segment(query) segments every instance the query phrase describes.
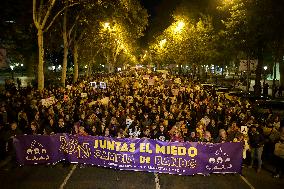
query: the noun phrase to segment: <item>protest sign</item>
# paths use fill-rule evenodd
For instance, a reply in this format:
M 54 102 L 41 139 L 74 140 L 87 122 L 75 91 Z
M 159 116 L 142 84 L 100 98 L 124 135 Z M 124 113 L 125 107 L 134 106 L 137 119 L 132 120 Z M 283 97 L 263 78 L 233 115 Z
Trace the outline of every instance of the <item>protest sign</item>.
M 132 123 L 134 120 L 128 119 L 126 119 L 126 125 L 128 129 L 129 127 Z
M 242 155 L 242 143 L 222 143 L 214 144 L 191 142 L 182 143 L 178 142 L 165 142 L 157 140 L 145 139 L 114 138 L 90 136 L 83 136 L 63 134 L 57 134 L 52 136 L 34 135 L 25 135 L 17 136 L 13 139 L 17 160 L 20 165 L 45 164 L 58 162 L 65 159 L 65 160 L 73 163 L 88 164 L 125 170 L 143 171 L 165 173 L 186 175 L 217 173 L 241 173 Z
M 242 134 L 247 135 L 248 133 L 248 127 L 246 126 L 241 126 L 241 132 Z
M 106 89 L 106 83 L 104 82 L 100 82 L 100 88 L 102 89 Z
M 97 88 L 97 86 L 96 82 L 90 82 L 90 85 L 95 88 Z

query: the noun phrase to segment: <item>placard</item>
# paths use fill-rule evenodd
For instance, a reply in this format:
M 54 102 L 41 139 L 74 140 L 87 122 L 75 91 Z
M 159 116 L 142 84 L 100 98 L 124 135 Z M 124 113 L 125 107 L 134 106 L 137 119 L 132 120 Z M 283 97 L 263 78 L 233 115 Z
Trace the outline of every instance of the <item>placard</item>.
M 102 89 L 106 89 L 106 83 L 104 82 L 100 82 L 100 88 Z
M 248 133 L 248 127 L 246 126 L 241 126 L 241 132 L 242 134 L 247 135 Z
M 95 88 L 97 88 L 97 86 L 96 82 L 90 82 L 90 85 Z

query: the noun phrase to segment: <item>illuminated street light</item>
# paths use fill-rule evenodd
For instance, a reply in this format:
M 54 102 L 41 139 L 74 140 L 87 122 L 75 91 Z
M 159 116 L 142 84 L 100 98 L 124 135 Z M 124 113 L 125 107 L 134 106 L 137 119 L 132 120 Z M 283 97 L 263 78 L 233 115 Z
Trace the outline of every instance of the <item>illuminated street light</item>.
M 184 28 L 185 24 L 183 21 L 179 21 L 176 28 L 175 27 L 174 32 L 177 32 L 175 33 L 179 32 Z
M 13 71 L 15 66 L 11 65 L 10 66 L 11 70 Z
M 264 67 L 265 72 L 268 68 L 267 66 L 264 66 Z
M 161 40 L 159 44 L 162 49 L 163 47 L 167 41 L 168 40 L 165 39 Z
M 265 71 L 264 76 L 264 83 L 266 83 L 266 71 L 268 68 L 269 67 L 265 66 L 263 67 Z
M 23 66 L 25 65 L 21 64 L 20 63 L 21 69 L 21 75 L 23 78 Z

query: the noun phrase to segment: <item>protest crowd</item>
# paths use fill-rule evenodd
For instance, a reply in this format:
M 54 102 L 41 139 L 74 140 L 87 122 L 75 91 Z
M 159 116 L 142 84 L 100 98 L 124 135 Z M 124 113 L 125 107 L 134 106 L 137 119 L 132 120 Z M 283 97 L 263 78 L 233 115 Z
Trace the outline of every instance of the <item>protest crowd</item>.
M 17 135 L 23 134 L 36 135 L 52 135 L 58 133 L 69 133 L 74 135 L 115 137 L 120 138 L 149 138 L 163 141 L 180 142 L 207 142 L 212 143 L 235 142 L 243 142 L 244 146 L 243 158 L 249 167 L 257 164 L 257 171 L 261 171 L 263 150 L 272 155 L 272 158 L 277 158 L 277 177 L 283 168 L 283 150 L 274 149 L 276 143 L 280 148 L 284 142 L 284 127 L 280 123 L 280 117 L 271 112 L 261 115 L 255 114 L 252 108 L 253 104 L 249 101 L 240 99 L 236 97 L 228 98 L 223 94 L 218 94 L 214 89 L 206 90 L 198 81 L 194 81 L 188 77 L 180 75 L 176 76 L 163 73 L 149 73 L 142 71 L 136 71 L 128 73 L 101 74 L 85 79 L 81 78 L 74 84 L 69 83 L 66 87 L 47 86 L 42 92 L 30 86 L 23 88 L 8 84 L 2 92 L 2 101 L 0 105 L 0 122 L 1 158 L 7 156 L 12 148 L 12 139 Z

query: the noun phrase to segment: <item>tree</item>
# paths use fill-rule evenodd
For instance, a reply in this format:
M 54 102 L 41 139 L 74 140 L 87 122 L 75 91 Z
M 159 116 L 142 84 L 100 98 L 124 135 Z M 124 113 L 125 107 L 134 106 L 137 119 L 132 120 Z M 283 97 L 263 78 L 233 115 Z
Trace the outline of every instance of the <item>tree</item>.
M 96 12 L 100 14 L 93 14 L 92 18 L 87 18 L 88 25 L 87 29 L 83 33 L 83 39 L 80 46 L 86 48 L 86 47 L 96 55 L 99 52 L 105 56 L 106 62 L 107 67 L 109 72 L 112 72 L 117 65 L 117 61 L 120 55 L 124 54 L 128 56 L 133 60 L 137 59 L 133 57 L 137 48 L 136 42 L 139 37 L 143 36 L 143 32 L 147 25 L 147 21 L 148 15 L 145 9 L 142 8 L 138 0 L 133 0 L 131 1 L 102 1 L 95 6 L 90 11 Z
M 188 64 L 192 66 L 197 65 L 207 64 L 210 59 L 215 56 L 214 39 L 214 29 L 212 23 L 212 19 L 209 17 L 205 17 L 201 18 L 197 21 L 190 19 L 184 12 L 178 15 L 174 15 L 174 22 L 168 28 L 164 30 L 162 34 L 156 38 L 155 42 L 150 45 L 150 51 L 155 62 L 159 65 L 159 62 L 166 62 L 169 64 L 173 63 L 180 66 L 178 68 L 184 67 Z
M 34 52 L 36 49 L 36 44 L 35 46 L 36 39 L 33 35 L 36 29 L 30 24 L 30 19 L 32 15 L 32 11 L 29 9 L 32 5 L 32 1 L 25 1 L 15 0 L 13 1 L 5 1 L 1 2 L 0 10 L 1 14 L 0 19 L 0 30 L 4 32 L 0 32 L 0 47 L 6 49 L 7 53 L 7 63 L 12 64 L 19 63 L 24 65 L 24 67 L 27 71 L 28 75 L 32 75 L 34 60 L 36 56 Z
M 229 17 L 223 22 L 225 26 L 225 31 L 227 36 L 227 40 L 230 40 L 234 46 L 236 50 L 242 51 L 247 55 L 247 59 L 256 58 L 258 59 L 258 64 L 256 69 L 255 90 L 256 95 L 261 93 L 261 83 L 260 83 L 264 58 L 263 57 L 264 52 L 267 50 L 269 42 L 269 27 L 263 27 L 269 25 L 270 20 L 268 15 L 271 15 L 267 8 L 271 1 L 269 0 L 235 0 L 233 1 L 225 1 L 223 5 L 219 8 L 222 10 L 229 11 Z
M 62 8 L 59 8 L 55 7 L 56 3 L 56 0 L 47 0 L 49 1 L 40 0 L 38 5 L 37 0 L 33 0 L 33 21 L 35 26 L 37 30 L 38 44 L 38 48 L 39 54 L 38 56 L 39 60 L 38 65 L 38 75 L 37 73 L 38 81 L 38 89 L 40 90 L 44 89 L 44 36 L 44 32 L 48 31 L 48 30 L 52 25 L 56 19 L 63 11 L 69 7 L 70 7 L 75 5 L 79 3 L 72 0 L 69 0 L 63 1 L 61 6 L 57 5 Z

